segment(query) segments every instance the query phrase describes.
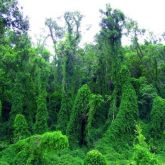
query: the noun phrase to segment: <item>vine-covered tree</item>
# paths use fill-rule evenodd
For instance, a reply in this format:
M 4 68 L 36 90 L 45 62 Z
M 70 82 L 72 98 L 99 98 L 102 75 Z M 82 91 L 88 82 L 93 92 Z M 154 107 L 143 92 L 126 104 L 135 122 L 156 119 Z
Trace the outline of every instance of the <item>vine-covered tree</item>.
M 99 76 L 101 77 L 97 79 L 100 86 L 104 85 L 103 93 L 110 91 L 109 83 L 111 82 L 116 87 L 114 88 L 118 91 L 120 90 L 119 81 L 119 76 L 118 74 L 120 70 L 121 61 L 122 61 L 121 40 L 123 28 L 124 28 L 125 18 L 124 14 L 120 11 L 115 9 L 115 10 L 112 9 L 110 5 L 106 5 L 106 9 L 105 11 L 101 10 L 102 18 L 100 25 L 101 26 L 101 30 L 98 36 L 97 37 L 98 47 L 98 51 L 101 50 L 99 60 L 99 64 L 101 67 L 99 72 L 102 73 Z M 99 83 L 100 80 L 103 83 Z M 105 77 L 101 76 L 105 75 Z
M 88 146 L 92 146 L 96 140 L 97 141 L 100 138 L 104 131 L 105 127 L 104 128 L 107 118 L 107 112 L 108 112 L 104 106 L 105 106 L 105 103 L 103 97 L 100 95 L 91 94 L 89 100 L 89 109 L 87 122 L 86 131 L 86 139 Z
M 30 134 L 27 122 L 24 116 L 25 115 L 19 114 L 17 114 L 14 121 L 13 130 L 14 128 L 13 135 L 13 141 L 16 142 L 22 139 L 27 138 Z
M 57 122 L 56 129 L 62 131 L 64 133 L 66 133 L 67 127 L 69 121 L 72 108 L 72 104 L 71 95 L 67 95 L 64 93 L 62 97 L 60 110 L 59 111 L 57 118 Z
M 162 134 L 165 129 L 165 99 L 164 99 L 159 96 L 157 96 L 154 98 L 153 105 L 151 113 L 151 132 L 153 137 L 161 137 Z
M 67 128 L 67 134 L 69 137 L 70 143 L 74 145 L 81 145 L 79 146 L 86 144 L 86 139 L 85 141 L 86 135 L 86 128 L 88 115 L 89 107 L 89 99 L 91 92 L 88 86 L 88 85 L 84 84 L 79 90 L 75 99 L 72 111 L 71 112 L 70 120 L 69 120 Z
M 45 132 L 48 131 L 48 113 L 46 103 L 46 92 L 42 91 L 44 92 L 40 93 L 37 99 L 37 110 L 36 119 L 34 127 L 35 134 L 36 133 L 40 134 Z
M 102 140 L 100 140 L 100 144 L 105 143 L 107 143 L 113 145 L 112 141 L 121 140 L 122 140 L 122 136 L 124 138 L 130 136 L 130 137 L 135 134 L 135 127 L 138 116 L 138 107 L 137 96 L 134 88 L 131 83 L 130 79 L 130 75 L 127 67 L 126 66 L 122 66 L 122 68 L 120 72 L 121 77 L 122 89 L 122 94 L 121 101 L 118 112 L 115 119 L 113 120 L 104 136 Z

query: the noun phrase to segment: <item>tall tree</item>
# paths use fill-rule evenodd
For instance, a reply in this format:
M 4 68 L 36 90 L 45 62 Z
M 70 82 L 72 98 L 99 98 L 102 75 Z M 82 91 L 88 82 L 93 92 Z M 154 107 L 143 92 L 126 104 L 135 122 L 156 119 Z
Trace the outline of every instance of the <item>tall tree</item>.
M 28 19 L 23 17 L 23 15 L 19 7 L 18 2 L 17 0 L 0 0 L 0 21 L 1 27 L 5 28 L 3 29 L 9 28 L 13 30 L 15 32 L 19 34 L 22 33 L 26 33 L 29 27 Z M 2 30 L 1 32 L 4 30 L 2 29 L 0 30 Z
M 87 122 L 89 107 L 89 98 L 91 93 L 89 87 L 85 84 L 79 89 L 76 97 L 74 102 L 73 109 L 72 108 L 70 119 L 68 123 L 67 129 L 67 133 L 69 137 L 70 141 L 73 146 L 80 145 L 80 146 L 86 144 L 86 130 Z
M 124 26 L 125 22 L 125 18 L 124 14 L 120 11 L 115 9 L 115 10 L 112 9 L 110 5 L 106 5 L 106 9 L 105 11 L 101 10 L 102 18 L 100 25 L 101 27 L 100 33 L 97 36 L 98 50 L 100 54 L 99 61 L 100 68 L 98 71 L 98 76 L 97 81 L 100 86 L 103 86 L 101 92 L 103 94 L 112 90 L 111 88 L 111 84 L 113 84 L 114 85 L 116 90 L 119 91 L 120 87 L 119 86 L 119 76 L 118 74 L 119 72 L 122 59 L 122 54 L 121 43 L 122 33 Z M 100 80 L 103 83 L 99 83 Z M 104 77 L 102 76 L 105 75 Z
M 75 75 L 76 58 L 76 54 L 79 42 L 80 42 L 80 24 L 82 19 L 82 15 L 78 12 L 66 12 L 64 15 L 65 23 L 66 21 L 67 35 L 65 42 L 63 68 L 63 87 L 63 91 L 68 92 L 72 92 L 70 93 L 75 94 L 74 84 L 75 80 L 76 77 L 74 77 Z

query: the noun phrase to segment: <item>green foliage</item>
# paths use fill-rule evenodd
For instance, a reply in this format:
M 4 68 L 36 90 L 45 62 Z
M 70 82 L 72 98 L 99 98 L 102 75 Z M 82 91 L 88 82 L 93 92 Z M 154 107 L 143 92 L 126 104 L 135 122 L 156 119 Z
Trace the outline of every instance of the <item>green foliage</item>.
M 91 150 L 93 151 L 89 151 L 86 156 L 84 163 L 84 165 L 106 165 L 107 164 L 103 155 L 97 150 Z
M 157 158 L 163 165 L 164 161 L 165 145 L 164 146 L 165 120 L 165 82 L 165 47 L 164 42 L 160 43 L 158 38 L 151 33 L 143 29 L 139 29 L 138 24 L 134 21 L 126 17 L 120 10 L 114 9 L 109 5 L 106 5 L 105 11 L 101 10 L 102 17 L 100 23 L 100 30 L 97 34 L 95 43 L 88 44 L 84 47 L 80 47 L 81 39 L 80 27 L 82 19 L 82 15 L 78 12 L 65 12 L 63 19 L 65 24 L 64 27 L 58 26 L 58 19 L 54 20 L 50 18 L 45 21 L 49 32 L 45 37 L 41 37 L 37 44 L 37 47 L 34 46 L 27 32 L 29 25 L 27 20 L 23 15 L 19 7 L 17 0 L 0 0 L 0 164 L 23 165 L 35 165 L 50 164 L 82 165 L 86 153 L 88 153 L 85 160 L 87 164 L 96 164 L 97 161 L 103 160 L 103 156 L 96 150 L 88 152 L 91 148 L 98 148 L 104 155 L 108 164 L 157 164 Z M 132 146 L 135 133 L 135 125 L 137 121 L 143 124 L 144 135 L 147 137 L 147 143 L 141 129 L 137 126 L 137 144 Z M 52 38 L 54 51 L 53 55 L 45 48 L 45 44 L 48 37 Z M 122 46 L 122 38 L 125 33 L 132 43 L 127 46 Z M 46 132 L 55 129 L 67 134 L 70 141 L 63 135 L 59 132 Z M 144 38 L 144 43 L 138 43 L 140 38 Z M 25 138 L 34 133 L 41 134 Z M 70 142 L 72 150 L 69 149 L 68 142 Z M 156 155 L 152 154 L 153 151 Z
M 128 135 L 132 136 L 134 133 L 135 125 L 137 118 L 138 107 L 137 102 L 137 98 L 136 93 L 131 83 L 130 82 L 129 74 L 126 68 L 127 67 L 123 67 L 121 71 L 123 85 L 122 90 L 122 94 L 121 101 L 119 109 L 119 112 L 118 112 L 116 117 L 112 122 L 107 131 L 104 138 L 108 140 L 109 143 L 111 143 L 110 139 L 116 140 L 121 138 L 121 136 Z
M 157 95 L 156 91 L 152 85 L 142 84 L 140 88 L 140 94 L 142 95 L 143 99 L 144 100 L 146 99 L 144 98 L 152 99 Z
M 61 103 L 61 107 L 59 113 L 58 112 L 57 124 L 56 129 L 62 131 L 64 133 L 66 133 L 67 125 L 69 121 L 70 116 L 72 107 L 72 100 L 70 95 L 64 94 L 63 94 Z
M 111 80 L 113 84 L 116 88 L 118 90 L 120 83 L 119 77 L 119 73 L 121 65 L 122 58 L 121 43 L 122 31 L 124 27 L 125 21 L 125 17 L 123 13 L 119 10 L 115 9 L 112 9 L 110 5 L 108 4 L 107 3 L 105 11 L 101 10 L 102 17 L 101 24 L 100 22 L 101 29 L 99 34 L 97 37 L 97 41 L 99 45 L 98 49 L 99 53 L 99 64 L 101 68 L 99 68 L 99 72 L 101 72 L 100 79 L 98 80 L 107 85 L 105 89 L 106 91 L 109 84 L 109 80 Z M 100 84 L 98 85 L 104 85 L 102 84 L 98 83 Z
M 48 100 L 49 98 L 48 105 L 48 115 L 49 117 L 48 122 L 48 126 L 52 129 L 50 130 L 54 129 L 57 123 L 57 120 L 59 112 L 61 107 L 61 103 L 62 97 L 60 93 L 56 92 L 55 92 L 49 96 L 47 97 L 49 97 Z
M 153 102 L 153 105 L 151 113 L 151 130 L 150 130 L 152 134 L 153 137 L 158 137 L 162 134 L 165 129 L 165 99 L 164 99 L 159 96 L 155 97 L 155 98 Z
M 60 131 L 56 131 L 58 132 L 50 132 L 44 133 L 41 137 L 38 142 L 36 140 L 35 144 L 33 141 L 33 145 L 35 146 L 30 146 L 33 148 L 28 149 L 30 156 L 28 156 L 27 163 L 27 164 L 31 165 L 36 164 L 36 165 L 41 164 L 45 164 L 45 160 L 44 156 L 45 152 L 47 152 L 54 151 L 55 153 L 56 154 L 69 146 L 67 137 L 63 135 L 62 135 Z M 35 145 L 36 141 L 38 143 L 36 147 Z
M 157 94 L 156 90 L 153 86 L 143 82 L 140 84 L 139 95 L 139 117 L 144 120 L 145 118 L 145 120 L 149 120 L 150 114 L 151 111 L 154 98 L 158 95 Z
M 46 100 L 45 92 L 44 92 L 40 94 L 37 99 L 37 108 L 36 121 L 34 127 L 35 132 L 38 133 L 43 133 L 47 131 L 48 129 L 48 113 L 47 109 Z
M 97 92 L 99 91 L 98 86 L 98 84 L 96 88 L 96 84 L 92 82 L 96 81 L 95 80 L 96 76 L 96 72 L 98 68 L 99 67 L 100 67 L 101 70 L 101 66 L 99 66 L 98 60 L 98 56 L 97 51 L 93 45 L 89 44 L 87 44 L 84 49 L 80 50 L 80 53 L 78 55 L 79 61 L 79 65 L 77 65 L 78 71 L 79 69 L 79 74 L 76 76 L 78 77 L 82 80 L 80 81 L 86 81 L 90 82 L 87 84 L 91 87 L 90 88 L 93 92 Z M 99 85 L 103 85 L 105 84 L 101 84 Z
M 2 122 L 2 103 L 0 99 L 0 122 Z
M 13 139 L 15 143 L 16 142 L 29 136 L 30 134 L 30 132 L 28 130 L 28 125 L 24 116 L 25 115 L 19 114 L 17 114 L 15 118 L 13 127 L 14 131 L 14 135 Z
M 108 34 L 108 36 L 110 40 L 109 42 L 112 44 L 114 44 L 114 42 L 119 41 L 119 43 L 122 35 L 122 29 L 124 25 L 125 16 L 124 15 L 120 10 L 114 9 L 111 8 L 110 4 L 107 4 L 106 7 L 106 11 L 101 10 L 101 12 L 104 16 L 101 23 L 101 26 L 103 30 L 102 33 L 104 33 Z
M 91 93 L 89 88 L 88 85 L 85 84 L 79 89 L 76 97 L 74 103 L 73 108 L 71 112 L 70 120 L 67 127 L 67 134 L 69 137 L 70 143 L 76 145 L 82 145 L 86 143 L 85 140 L 86 134 L 85 130 L 87 123 L 87 116 L 89 109 L 89 98 Z
M 0 161 L 0 164 L 3 165 L 10 165 L 8 163 L 4 161 Z
M 30 155 L 27 160 L 26 164 L 29 165 L 34 165 L 32 164 L 36 165 L 40 164 L 44 164 L 44 161 L 42 153 L 40 150 L 40 148 L 36 148 L 34 149 L 33 149 Z
M 47 133 L 40 135 L 35 135 L 25 139 L 21 140 L 14 144 L 9 146 L 8 148 L 3 151 L 2 155 L 0 155 L 0 160 L 6 160 L 9 164 L 24 165 L 28 164 L 31 165 L 39 163 L 44 164 L 45 160 L 44 156 L 45 152 L 52 151 L 56 152 L 54 153 L 56 154 L 64 149 L 68 147 L 68 141 L 67 137 L 61 134 L 61 132 L 47 132 Z M 13 158 L 14 156 L 14 160 Z
M 106 119 L 107 113 L 105 108 L 104 110 L 104 100 L 102 96 L 100 95 L 91 94 L 89 101 L 89 109 L 87 122 L 86 131 L 87 136 L 86 134 L 87 143 L 89 146 L 93 144 L 94 142 L 100 138 L 103 131 Z
M 109 96 L 108 100 L 109 98 L 110 106 L 109 104 L 108 118 L 106 124 L 108 127 L 114 119 L 115 119 L 118 112 L 119 106 L 118 108 L 119 104 L 119 98 L 117 92 L 117 91 L 115 88 L 114 91 L 112 95 L 110 96 Z
M 16 86 L 13 92 L 14 93 L 16 94 L 11 97 L 13 97 L 12 100 L 12 105 L 10 115 L 11 121 L 15 121 L 14 120 L 16 116 L 16 114 L 21 113 L 23 113 L 23 95 L 19 92 L 17 91 L 20 90 L 18 87 L 20 84 L 16 84 Z
M 137 134 L 137 137 L 138 143 L 134 145 L 134 148 L 133 159 L 136 163 L 138 165 L 157 165 L 159 164 L 156 158 L 155 159 L 155 155 L 150 152 L 149 149 L 149 148 L 146 142 L 145 143 L 145 138 L 142 133 L 142 131 L 139 125 L 136 126 L 138 136 Z
M 51 132 L 53 133 L 48 132 L 42 135 L 41 144 L 41 148 L 49 150 L 55 150 L 59 151 L 65 148 L 68 148 L 69 145 L 67 137 L 63 135 L 62 134 L 59 130 L 58 132 Z
M 146 142 L 146 139 L 142 133 L 142 130 L 140 124 L 136 124 L 136 131 L 137 137 L 136 137 L 139 145 L 140 145 L 147 148 L 148 146 Z
M 120 135 L 121 133 L 125 134 L 126 133 L 134 133 L 135 123 L 137 119 L 138 106 L 137 105 L 137 98 L 136 93 L 131 83 L 130 82 L 129 77 L 126 76 L 130 76 L 126 73 L 127 74 L 121 75 L 123 76 L 123 80 L 122 95 L 121 101 L 118 114 L 117 114 L 116 118 L 112 123 L 111 128 L 114 132 L 114 135 Z M 124 70 L 125 73 L 125 68 L 124 68 L 122 72 L 122 74 Z
M 139 145 L 136 145 L 134 148 L 135 152 L 134 150 L 134 160 L 136 161 L 137 165 L 145 165 L 143 164 L 148 165 L 158 165 L 158 163 L 154 156 L 148 151 L 149 150 Z
M 85 155 L 83 153 L 83 156 L 81 156 L 81 152 L 83 152 L 79 149 L 80 150 L 72 150 L 66 149 L 61 152 L 59 153 L 61 154 L 55 154 L 55 152 L 49 152 L 45 153 L 46 160 L 45 163 L 49 165 L 55 165 L 53 164 L 62 165 L 60 164 L 65 165 L 83 165 L 83 161 L 84 163 L 83 159 Z

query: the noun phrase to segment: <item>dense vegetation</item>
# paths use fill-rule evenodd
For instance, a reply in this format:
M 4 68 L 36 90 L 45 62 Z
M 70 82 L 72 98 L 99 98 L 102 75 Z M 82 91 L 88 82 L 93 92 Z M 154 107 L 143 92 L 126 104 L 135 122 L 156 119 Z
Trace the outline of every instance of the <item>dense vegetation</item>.
M 136 22 L 126 17 L 120 10 L 112 9 L 110 5 L 106 5 L 105 10 L 101 10 L 100 30 L 95 38 L 95 43 L 80 47 L 81 37 L 80 31 L 82 16 L 79 12 L 66 12 L 63 17 L 65 24 L 64 28 L 60 26 L 57 21 L 50 18 L 45 21 L 46 28 L 48 29 L 48 35 L 44 38 L 37 45 L 33 45 L 28 34 L 29 25 L 28 20 L 22 13 L 15 0 L 0 0 L 0 165 L 51 165 L 55 164 L 60 165 L 122 165 L 161 165 L 165 164 L 165 45 L 160 40 L 164 36 L 156 36 L 152 33 L 144 29 L 140 29 Z M 54 51 L 52 54 L 45 46 L 45 40 L 49 37 L 53 40 Z M 123 36 L 128 37 L 131 41 L 130 46 L 123 46 L 121 41 Z M 143 42 L 138 41 L 143 38 Z

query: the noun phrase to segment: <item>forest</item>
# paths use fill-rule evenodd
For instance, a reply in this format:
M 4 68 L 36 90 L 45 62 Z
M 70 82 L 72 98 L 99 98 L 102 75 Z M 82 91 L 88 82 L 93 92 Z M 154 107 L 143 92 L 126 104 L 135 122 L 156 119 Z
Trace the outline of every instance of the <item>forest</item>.
M 0 165 L 165 165 L 165 43 L 165 33 L 161 35 L 156 35 L 148 30 L 139 27 L 137 22 L 128 17 L 121 11 L 117 9 L 113 9 L 110 4 L 105 5 L 105 9 L 100 9 L 100 29 L 96 34 L 94 43 L 81 45 L 82 38 L 81 29 L 81 24 L 83 17 L 79 11 L 66 11 L 63 16 L 64 26 L 62 27 L 55 18 L 46 18 L 45 23 L 48 33 L 46 37 L 41 39 L 37 44 L 33 44 L 28 32 L 30 24 L 28 18 L 24 15 L 22 10 L 19 6 L 17 0 L 0 0 Z M 45 41 L 49 37 L 53 43 L 53 53 L 45 45 Z M 122 37 L 127 37 L 131 42 L 127 45 L 122 45 Z

